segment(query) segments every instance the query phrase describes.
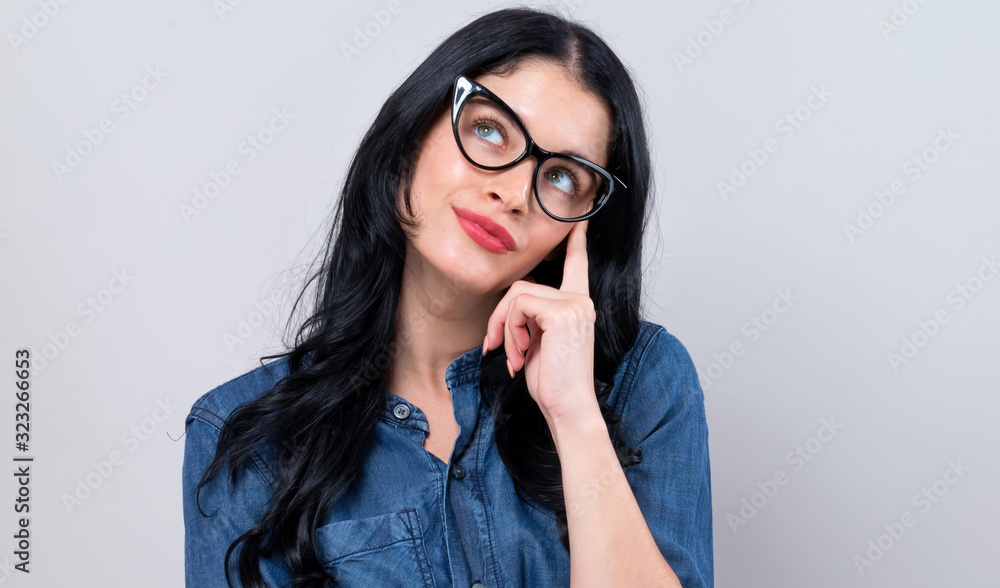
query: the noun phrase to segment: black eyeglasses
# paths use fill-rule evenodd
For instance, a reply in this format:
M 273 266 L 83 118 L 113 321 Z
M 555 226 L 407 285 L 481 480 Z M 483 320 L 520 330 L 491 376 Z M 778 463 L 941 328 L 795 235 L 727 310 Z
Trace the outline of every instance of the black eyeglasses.
M 535 196 L 540 206 L 550 217 L 563 222 L 582 221 L 595 215 L 614 194 L 627 190 L 625 184 L 618 178 L 597 164 L 573 155 L 546 151 L 537 146 L 516 113 L 498 97 L 485 87 L 465 76 L 459 74 L 454 83 L 452 114 L 453 131 L 460 150 L 469 162 L 484 170 L 502 170 L 513 166 L 530 155 L 537 159 L 533 183 Z M 593 207 L 588 211 L 588 207 L 593 201 Z

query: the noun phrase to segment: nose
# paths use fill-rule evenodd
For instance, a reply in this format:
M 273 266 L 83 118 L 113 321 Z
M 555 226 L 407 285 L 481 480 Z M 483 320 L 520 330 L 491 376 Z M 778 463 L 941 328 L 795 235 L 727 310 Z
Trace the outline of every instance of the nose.
M 521 210 L 526 213 L 533 197 L 533 185 L 537 161 L 534 156 L 529 156 L 517 164 L 506 169 L 488 172 L 491 176 L 486 185 L 487 190 L 490 196 L 502 200 L 507 208 L 513 211 Z

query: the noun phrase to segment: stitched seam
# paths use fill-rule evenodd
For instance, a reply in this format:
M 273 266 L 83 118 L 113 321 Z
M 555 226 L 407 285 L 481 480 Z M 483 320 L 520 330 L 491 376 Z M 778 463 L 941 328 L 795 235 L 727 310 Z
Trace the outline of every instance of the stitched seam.
M 623 378 L 621 391 L 619 395 L 619 402 L 616 402 L 620 408 L 616 414 L 623 415 L 632 394 L 634 381 L 637 373 L 649 350 L 652 346 L 653 341 L 665 331 L 663 327 L 658 325 L 656 329 L 650 328 L 646 328 L 647 332 L 652 331 L 652 335 L 647 335 L 640 337 L 636 344 L 643 344 L 639 358 L 627 368 Z
M 216 414 L 204 408 L 199 407 L 193 408 L 187 419 L 199 421 L 215 429 L 218 435 L 221 434 L 221 427 L 218 423 L 224 423 L 224 420 Z M 259 451 L 255 451 L 250 460 L 251 469 L 258 475 L 267 486 L 273 496 L 275 488 L 268 475 L 264 475 L 264 471 L 271 475 L 271 470 L 266 465 Z
M 496 544 L 493 530 L 494 526 L 492 512 L 490 507 L 488 494 L 482 491 L 482 483 L 485 470 L 485 445 L 483 441 L 484 429 L 477 433 L 476 446 L 476 457 L 477 467 L 476 486 L 483 504 L 487 529 L 487 542 L 489 546 L 489 559 L 495 584 L 501 586 L 505 585 L 500 579 L 500 570 L 496 555 Z M 480 410 L 487 413 L 489 412 L 485 406 L 481 406 Z M 491 418 L 481 413 L 480 419 Z
M 365 548 L 352 553 L 340 556 L 323 562 L 323 565 L 332 565 L 348 558 L 364 554 L 377 553 L 401 543 L 410 542 L 414 541 L 413 536 L 404 538 L 373 548 Z
M 425 586 L 436 588 L 436 584 L 434 580 L 430 565 L 429 559 L 426 552 L 426 547 L 418 512 L 414 509 L 409 509 L 405 511 L 408 519 L 412 518 L 412 521 L 407 521 L 407 524 L 410 529 L 418 566 L 424 579 Z
M 378 419 L 397 428 L 406 429 L 412 429 L 422 431 L 423 429 L 418 425 L 419 421 L 413 420 L 412 422 L 409 417 L 403 420 L 402 421 L 394 416 L 391 417 L 381 414 Z

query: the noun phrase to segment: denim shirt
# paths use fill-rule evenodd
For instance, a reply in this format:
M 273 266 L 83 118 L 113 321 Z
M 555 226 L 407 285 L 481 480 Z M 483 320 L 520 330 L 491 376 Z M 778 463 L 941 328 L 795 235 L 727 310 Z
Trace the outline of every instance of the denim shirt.
M 423 447 L 429 424 L 421 409 L 387 390 L 372 449 L 358 478 L 326 515 L 315 537 L 322 562 L 343 587 L 507 588 L 569 586 L 570 556 L 559 540 L 554 512 L 530 500 L 521 500 L 493 442 L 493 419 L 479 392 L 481 345 L 453 360 L 445 371 L 460 432 L 447 465 Z M 623 418 L 620 425 L 626 445 L 642 449 L 642 461 L 623 470 L 657 546 L 685 588 L 712 588 L 714 581 L 709 446 L 703 394 L 692 359 L 678 339 L 659 325 L 643 321 L 636 340 L 619 365 L 607 405 Z M 216 387 L 195 402 L 187 418 L 183 476 L 183 505 L 185 525 L 185 562 L 187 586 L 226 586 L 223 563 L 229 544 L 259 520 L 269 504 L 276 481 L 275 454 L 258 453 L 230 493 L 225 471 L 201 490 L 201 508 L 213 517 L 202 516 L 193 497 L 199 478 L 213 456 L 224 419 L 240 405 L 261 395 L 289 372 L 285 356 Z M 291 580 L 290 570 L 277 557 L 261 560 L 261 570 L 268 586 L 282 586 Z M 234 562 L 230 567 L 235 585 L 239 585 Z

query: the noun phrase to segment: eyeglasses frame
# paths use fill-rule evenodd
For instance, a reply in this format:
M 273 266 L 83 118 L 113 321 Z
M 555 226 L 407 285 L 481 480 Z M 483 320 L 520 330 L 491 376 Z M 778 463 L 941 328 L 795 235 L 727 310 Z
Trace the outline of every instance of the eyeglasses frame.
M 467 160 L 478 168 L 491 171 L 503 170 L 514 166 L 529 156 L 535 156 L 536 162 L 533 178 L 533 190 L 538 204 L 547 215 L 560 222 L 578 222 L 590 218 L 599 212 L 615 192 L 627 190 L 627 186 L 616 176 L 600 166 L 587 160 L 573 155 L 548 151 L 540 148 L 530 135 L 520 117 L 501 99 L 487 88 L 464 75 L 460 75 L 455 78 L 452 100 L 452 126 L 456 142 L 460 150 Z M 518 125 L 526 140 L 525 150 L 512 161 L 500 166 L 487 166 L 474 161 L 465 150 L 461 141 L 458 126 L 459 115 L 472 96 L 481 95 L 493 101 Z M 579 217 L 567 218 L 556 216 L 545 207 L 541 200 L 538 187 L 539 173 L 542 163 L 549 159 L 557 156 L 574 160 L 592 169 L 602 176 L 608 184 L 609 189 L 594 205 L 591 210 Z

